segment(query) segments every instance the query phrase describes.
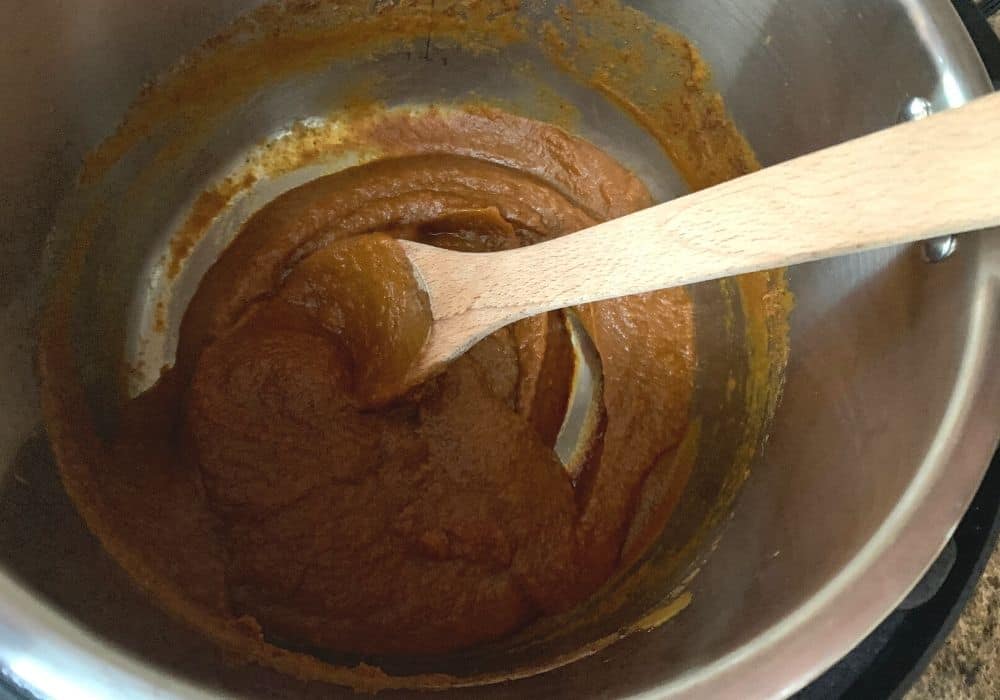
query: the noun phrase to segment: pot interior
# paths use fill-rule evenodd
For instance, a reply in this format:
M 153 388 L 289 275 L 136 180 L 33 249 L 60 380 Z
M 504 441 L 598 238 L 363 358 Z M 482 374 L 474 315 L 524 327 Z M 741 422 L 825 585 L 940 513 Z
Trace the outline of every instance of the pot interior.
M 662 563 L 658 574 L 641 579 L 614 613 L 562 628 L 536 628 L 508 643 L 444 659 L 390 662 L 390 673 L 444 671 L 458 675 L 522 673 L 531 677 L 465 692 L 501 695 L 639 692 L 686 679 L 774 630 L 851 566 L 908 492 L 935 438 L 959 371 L 978 262 L 978 242 L 971 238 L 948 263 L 928 267 L 912 247 L 797 267 L 788 274 L 795 299 L 783 400 L 765 431 L 782 378 L 765 370 L 756 389 L 750 339 L 752 324 L 735 281 L 693 287 L 699 356 L 694 412 L 702 419 L 697 458 L 681 507 L 648 561 Z M 20 81 L 22 129 L 8 116 L 3 128 L 17 135 L 7 175 L 20 197 L 2 203 L 18 226 L 12 271 L 3 293 L 13 337 L 32 338 L 41 293 L 42 243 L 53 220 L 57 226 L 48 251 L 50 264 L 78 245 L 83 220 L 88 224 L 86 258 L 72 296 L 72 342 L 86 400 L 103 430 L 112 431 L 123 386 L 132 394 L 148 386 L 171 359 L 180 317 L 203 272 L 250 213 L 280 192 L 316 176 L 358 162 L 358 153 L 262 179 L 218 218 L 185 256 L 178 274 L 168 275 L 173 241 L 199 195 L 295 124 L 315 125 L 371 100 L 390 108 L 485 101 L 543 121 L 554 121 L 601 147 L 642 177 L 658 201 L 688 191 L 673 162 L 646 129 L 618 104 L 554 62 L 536 43 L 513 41 L 496 50 L 493 38 L 458 43 L 434 34 L 362 57 L 346 56 L 269 81 L 230 102 L 203 128 L 168 121 L 137 140 L 116 165 L 80 189 L 73 189 L 78 157 L 112 131 L 142 84 L 253 3 L 172 3 L 153 22 L 133 4 L 110 1 L 87 15 L 106 33 L 100 42 L 66 9 L 21 10 L 33 39 L 30 69 Z M 722 2 L 712 9 L 694 0 L 674 3 L 634 2 L 633 7 L 689 37 L 704 55 L 731 116 L 765 165 L 893 124 L 910 97 L 922 96 L 938 109 L 961 102 L 978 92 L 980 70 L 934 32 L 936 17 L 914 2 L 883 2 L 832 10 L 823 2 Z M 3 349 L 21 389 L 3 399 L 12 418 L 3 446 L 6 469 L 0 493 L 0 561 L 17 580 L 70 618 L 151 665 L 145 672 L 174 675 L 209 690 L 223 689 L 255 696 L 328 697 L 330 685 L 300 682 L 259 667 L 228 667 L 212 645 L 149 603 L 87 530 L 63 490 L 40 421 L 27 343 Z M 650 631 L 637 632 L 583 660 L 564 666 L 559 661 L 627 628 L 653 611 L 672 611 L 682 589 L 692 600 L 684 611 Z M 522 9 L 520 17 L 535 25 L 554 17 L 555 2 Z M 157 159 L 179 134 L 183 145 L 164 169 Z M 55 110 L 29 137 L 22 128 L 45 109 Z M 41 31 L 55 19 L 73 42 Z M 526 673 L 538 664 L 562 666 L 542 676 Z

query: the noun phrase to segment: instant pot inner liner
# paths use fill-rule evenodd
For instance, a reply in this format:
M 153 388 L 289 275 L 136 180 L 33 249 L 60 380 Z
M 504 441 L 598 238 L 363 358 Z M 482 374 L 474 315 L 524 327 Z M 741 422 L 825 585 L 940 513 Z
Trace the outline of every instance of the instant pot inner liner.
M 763 459 L 764 426 L 782 382 L 769 354 L 753 357 L 743 292 L 735 280 L 693 287 L 699 361 L 693 412 L 700 424 L 695 466 L 680 505 L 651 554 L 570 619 L 541 622 L 507 640 L 444 658 L 374 660 L 394 675 L 441 671 L 461 676 L 527 674 L 596 649 L 595 642 L 646 626 L 589 658 L 522 682 L 521 692 L 590 687 L 599 668 L 609 691 L 637 690 L 738 648 L 803 603 L 859 552 L 910 483 L 940 418 L 961 351 L 952 320 L 965 314 L 958 291 L 969 284 L 964 258 L 928 273 L 909 248 L 804 266 L 790 273 L 797 304 L 792 319 L 787 386 Z M 542 42 L 463 28 L 449 31 L 431 24 L 426 32 L 402 34 L 372 51 L 327 55 L 322 64 L 292 66 L 225 102 L 202 123 L 192 123 L 177 105 L 105 166 L 101 163 L 62 207 L 48 255 L 51 271 L 83 251 L 71 296 L 71 346 L 85 399 L 105 434 L 113 431 L 122 394 L 147 387 L 170 358 L 180 316 L 200 276 L 247 216 L 283 190 L 365 159 L 361 152 L 315 161 L 254 183 L 218 216 L 184 256 L 180 274 L 167 274 L 177 233 L 201 193 L 217 185 L 265 144 L 304 126 L 328 124 L 358 109 L 487 104 L 562 126 L 604 149 L 640 176 L 658 201 L 682 195 L 689 189 L 661 145 L 626 105 L 554 59 Z M 663 3 L 635 3 L 643 12 L 691 37 L 705 55 L 731 115 L 765 164 L 891 124 L 899 111 L 900 79 L 868 70 L 863 53 L 817 48 L 779 3 L 754 2 L 750 12 L 725 3 L 710 14 L 697 2 Z M 22 444 L 2 484 L 0 546 L 5 568 L 76 621 L 160 667 L 206 684 L 262 694 L 282 690 L 325 693 L 262 668 L 227 665 L 212 645 L 150 604 L 89 533 L 61 488 L 47 440 L 38 432 Z M 906 93 L 942 100 L 936 66 L 919 44 L 878 36 L 878 30 L 906 20 L 902 8 L 885 2 L 863 28 L 849 27 L 895 62 L 908 64 Z M 529 29 L 560 20 L 554 3 L 543 2 L 513 12 Z M 929 369 L 913 339 L 935 337 L 944 365 Z M 175 99 L 196 101 L 225 85 L 208 85 Z M 848 26 L 825 27 L 814 17 L 814 30 L 834 39 Z M 638 31 L 632 39 L 644 51 L 656 51 L 651 36 Z M 626 591 L 605 615 L 598 611 L 616 591 Z M 371 12 L 393 12 L 395 3 L 373 3 Z M 331 663 L 353 665 L 363 659 L 326 656 Z

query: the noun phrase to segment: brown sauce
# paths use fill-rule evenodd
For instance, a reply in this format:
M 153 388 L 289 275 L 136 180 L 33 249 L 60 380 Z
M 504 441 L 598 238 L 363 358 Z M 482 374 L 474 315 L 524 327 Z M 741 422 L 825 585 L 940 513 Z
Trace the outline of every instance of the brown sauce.
M 525 245 L 575 230 L 612 215 L 603 197 L 578 200 L 538 175 L 473 157 L 442 153 L 385 159 L 313 181 L 281 196 L 254 216 L 207 275 L 184 317 L 176 380 L 186 386 L 182 426 L 225 552 L 224 594 L 234 613 L 253 617 L 269 637 L 335 650 L 379 654 L 443 652 L 494 639 L 541 615 L 564 611 L 587 597 L 616 570 L 647 472 L 676 448 L 686 426 L 694 362 L 691 304 L 683 290 L 672 290 L 590 305 L 578 310 L 603 360 L 603 429 L 576 484 L 553 453 L 573 362 L 560 312 L 532 318 L 495 333 L 429 381 L 401 395 L 402 381 L 429 332 L 429 306 L 393 236 L 464 250 L 488 251 Z M 560 168 L 577 165 L 604 179 L 605 192 L 629 193 L 637 207 L 647 203 L 635 178 L 590 146 L 549 127 L 494 111 L 489 120 L 493 130 L 559 137 L 564 143 Z M 462 141 L 461 129 L 429 135 L 432 142 Z M 412 123 L 412 131 L 433 128 L 434 122 Z

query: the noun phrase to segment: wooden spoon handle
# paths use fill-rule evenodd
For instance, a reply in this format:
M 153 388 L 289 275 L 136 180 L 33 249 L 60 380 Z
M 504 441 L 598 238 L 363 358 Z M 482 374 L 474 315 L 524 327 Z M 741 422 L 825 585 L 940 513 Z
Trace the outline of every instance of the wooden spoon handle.
M 489 254 L 454 254 L 446 266 L 454 272 L 455 294 L 435 289 L 435 318 L 460 320 L 455 328 L 473 323 L 497 326 L 546 310 L 913 241 L 1000 224 L 1000 197 L 994 194 L 1000 174 L 1000 93 L 928 118 L 898 126 L 804 156 L 568 236 L 526 248 Z M 418 270 L 421 266 L 419 250 L 412 258 Z M 426 261 L 438 267 L 444 260 Z

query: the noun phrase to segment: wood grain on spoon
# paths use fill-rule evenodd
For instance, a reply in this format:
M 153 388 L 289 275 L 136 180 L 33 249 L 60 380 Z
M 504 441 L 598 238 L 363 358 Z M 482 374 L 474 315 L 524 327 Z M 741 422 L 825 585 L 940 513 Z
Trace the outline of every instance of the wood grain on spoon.
M 999 93 L 916 122 L 907 123 L 773 166 L 722 184 L 563 237 L 524 248 L 492 253 L 461 253 L 405 241 L 400 242 L 430 300 L 434 324 L 412 374 L 417 377 L 462 353 L 480 338 L 516 320 L 553 309 L 967 231 L 1000 225 L 1000 197 L 990 196 L 1000 172 L 1000 142 L 994 129 L 1000 122 Z

